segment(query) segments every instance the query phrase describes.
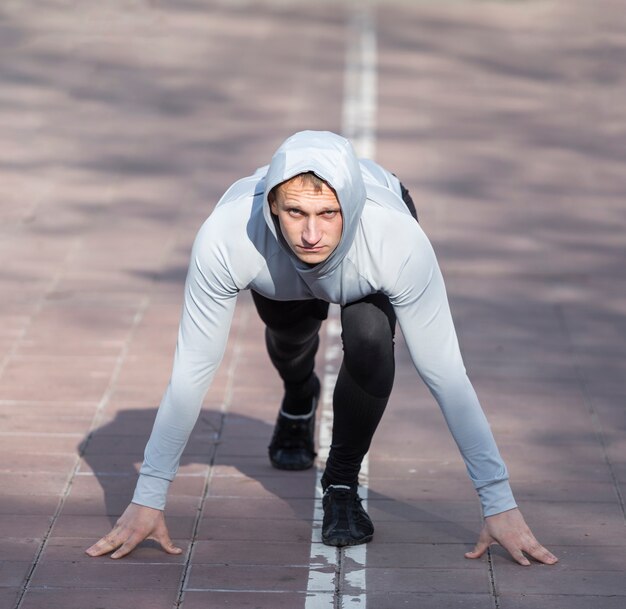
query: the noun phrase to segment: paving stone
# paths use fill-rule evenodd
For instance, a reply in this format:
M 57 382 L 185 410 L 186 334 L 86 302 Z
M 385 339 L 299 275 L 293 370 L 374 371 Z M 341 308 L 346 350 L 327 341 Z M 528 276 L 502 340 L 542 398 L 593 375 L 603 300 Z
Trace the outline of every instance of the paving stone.
M 575 525 L 561 525 L 555 524 L 548 526 L 543 525 L 540 519 L 531 521 L 533 531 L 543 544 L 558 544 L 572 546 L 592 546 L 600 544 L 607 546 L 607 550 L 615 546 L 619 547 L 626 545 L 626 531 L 620 530 L 619 526 L 613 523 L 595 523 Z
M 33 538 L 40 539 L 46 533 L 52 520 L 51 516 L 39 515 L 3 515 L 0 519 L 0 538 L 5 538 L 7 537 L 28 539 Z
M 18 596 L 21 590 L 20 588 L 12 587 L 4 587 L 0 589 L 0 605 L 9 609 L 12 609 L 15 605 L 17 601 Z
M 193 565 L 191 571 L 185 590 L 208 590 L 221 591 L 225 590 L 256 591 L 262 592 L 271 591 L 285 591 L 289 592 L 306 591 L 310 571 L 309 567 L 265 566 L 227 566 Z M 317 568 L 314 570 L 323 573 L 334 573 L 334 567 Z M 331 593 L 334 588 L 326 591 Z
M 241 457 L 246 456 L 267 456 L 267 448 L 271 439 L 272 428 L 268 428 L 267 433 L 243 441 L 239 438 L 227 438 L 219 441 L 218 453 L 223 460 L 229 456 Z
M 85 459 L 90 455 L 110 454 L 129 455 L 131 462 L 142 462 L 145 447 L 149 437 L 148 432 L 144 435 L 100 435 L 96 434 L 90 438 L 85 451 Z M 182 458 L 209 464 L 211 462 L 215 446 L 215 439 L 211 434 L 203 437 L 191 436 Z
M 6 494 L 23 496 L 48 494 L 57 495 L 61 494 L 65 488 L 69 477 L 69 472 L 52 474 L 48 473 L 41 474 L 37 473 L 0 473 L 0 485 Z
M 390 499 L 369 488 L 368 495 L 367 510 L 374 523 L 387 522 L 441 522 L 445 523 L 468 522 L 474 518 L 477 524 L 481 518 L 481 512 L 480 505 L 477 499 L 467 501 L 455 499 L 450 501 L 433 499 L 417 500 L 398 500 Z
M 238 519 L 244 521 L 251 519 L 267 519 L 268 514 L 277 519 L 284 520 L 294 519 L 299 520 L 311 520 L 313 516 L 314 504 L 312 499 L 303 499 L 291 498 L 287 500 L 277 496 L 257 497 L 248 498 L 244 501 L 234 501 L 230 498 L 208 496 L 203 506 L 203 521 L 208 525 L 217 519 Z
M 474 544 L 446 543 L 442 541 L 438 541 L 431 543 L 420 541 L 401 543 L 378 543 L 378 535 L 376 534 L 374 541 L 367 546 L 367 568 L 393 568 L 399 565 L 403 568 L 447 569 L 485 569 L 478 561 L 464 559 L 464 553 L 473 549 Z
M 6 515 L 35 516 L 52 516 L 55 512 L 61 500 L 61 495 L 30 495 L 26 496 L 17 494 L 11 495 L 8 494 L 3 496 L 0 502 L 0 514 L 4 519 Z
M 121 475 L 101 475 L 97 476 L 85 474 L 78 475 L 74 478 L 70 492 L 70 496 L 92 496 L 99 497 L 106 493 L 116 494 L 125 493 L 131 498 L 137 482 L 137 474 Z M 170 486 L 169 494 L 174 495 L 185 495 L 200 496 L 204 490 L 205 478 L 201 475 L 193 475 L 189 476 L 177 476 Z
M 282 591 L 278 592 L 263 592 L 257 591 L 253 592 L 237 591 L 222 592 L 208 591 L 187 591 L 184 597 L 184 608 L 189 609 L 206 609 L 206 607 L 223 607 L 237 609 L 304 609 L 307 598 L 311 596 L 304 593 L 298 593 Z M 333 594 L 315 594 L 322 606 L 332 607 L 333 601 Z
M 243 475 L 247 475 L 251 477 L 272 475 L 276 475 L 277 471 L 270 463 L 266 453 L 245 456 L 239 455 L 221 455 L 218 450 L 215 455 L 214 464 L 216 474 L 220 476 L 220 472 L 227 471 L 223 468 L 231 468 Z
M 0 380 L 0 390 L 5 400 L 31 400 L 44 399 L 53 394 L 57 399 L 76 400 L 98 400 L 107 387 L 115 362 L 115 358 L 91 358 L 87 360 L 75 357 L 65 357 L 62 362 L 58 356 L 52 356 L 48 359 L 38 358 L 34 362 L 32 358 L 12 358 Z M 34 377 L 39 381 L 35 384 L 31 382 Z
M 396 522 L 384 521 L 380 522 L 374 521 L 375 529 L 376 541 L 385 544 L 409 543 L 466 544 L 473 545 L 476 541 L 482 524 L 478 520 L 475 524 L 461 521 L 457 522 L 450 521 L 420 522 Z
M 147 434 L 133 435 L 103 435 L 96 433 L 91 436 L 82 438 L 86 442 L 83 446 L 86 459 L 91 455 L 102 455 L 119 454 L 121 459 L 123 455 L 128 457 L 129 462 L 135 463 L 143 461 L 143 453 L 149 436 Z
M 29 588 L 21 608 L 26 609 L 84 609 L 88 608 L 111 609 L 131 608 L 136 609 L 170 609 L 176 600 L 177 590 L 156 589 L 137 589 L 127 585 L 123 590 L 94 588 L 87 590 L 76 588 Z
M 435 500 L 455 499 L 462 498 L 469 500 L 476 497 L 476 493 L 467 476 L 459 476 L 440 479 L 430 479 L 426 478 L 397 483 L 397 480 L 389 479 L 372 480 L 371 486 L 377 495 L 402 501 Z
M 587 525 L 612 526 L 617 526 L 624 518 L 620 505 L 617 501 L 603 503 L 579 501 L 575 502 L 544 502 L 526 501 L 523 505 L 523 511 L 526 518 L 537 522 L 536 526 L 548 527 L 552 529 L 563 526 L 583 526 Z
M 114 524 L 116 519 L 104 516 L 60 515 L 57 519 L 52 530 L 51 535 L 56 538 L 73 537 L 91 537 L 98 538 L 108 533 Z M 189 538 L 192 534 L 194 519 L 190 517 L 186 518 L 183 517 L 167 516 L 167 524 L 171 536 L 178 538 Z
M 468 568 L 464 569 L 446 569 L 382 568 L 369 568 L 365 570 L 368 594 L 373 594 L 389 590 L 398 593 L 408 592 L 427 593 L 489 594 L 489 585 L 487 569 Z
M 150 434 L 157 410 L 154 405 L 142 407 L 108 403 L 107 407 L 100 418 L 98 427 L 94 434 L 99 435 L 117 436 Z M 206 404 L 200 414 L 192 435 L 198 437 L 215 433 L 220 430 L 222 414 L 219 410 L 213 410 Z M 150 361 L 142 362 L 142 366 L 150 366 Z M 171 362 L 167 363 L 171 368 Z
M 267 476 L 256 480 L 246 477 L 221 477 L 212 479 L 208 493 L 212 496 L 238 498 L 245 498 L 252 497 L 257 498 L 277 496 L 285 499 L 296 498 L 315 498 L 315 480 L 314 475 L 308 472 L 302 472 L 302 475 L 282 476 Z
M 72 454 L 53 454 L 44 456 L 32 454 L 3 453 L 0 457 L 0 472 L 5 473 L 53 473 L 66 472 L 69 474 L 73 469 L 76 462 L 76 456 Z
M 128 588 L 176 590 L 182 573 L 183 565 L 145 564 L 133 564 L 118 560 L 103 558 L 98 560 L 88 561 L 42 561 L 38 566 L 31 581 L 34 588 L 59 586 L 61 582 L 63 588 L 71 589 L 100 588 L 124 589 Z
M 588 609 L 592 608 L 603 609 L 622 609 L 625 601 L 624 596 L 596 595 L 598 596 L 586 595 L 564 594 L 560 595 L 556 594 L 543 595 L 537 594 L 526 594 L 516 595 L 504 594 L 499 596 L 499 606 L 503 609 L 532 609 L 538 607 L 542 607 L 542 609 L 561 609 L 565 607 L 569 609 Z
M 89 430 L 93 417 L 93 413 L 85 412 L 85 409 L 81 408 L 81 414 L 77 416 L 66 416 L 51 414 L 48 407 L 48 414 L 39 416 L 29 413 L 24 415 L 18 411 L 11 417 L 6 417 L 3 427 L 3 432 L 20 433 L 63 433 L 84 434 Z
M 60 434 L 56 435 L 44 433 L 36 434 L 4 434 L 0 432 L 0 453 L 11 452 L 17 454 L 25 454 L 40 455 L 59 454 L 72 455 L 76 454 L 77 448 L 83 438 L 82 434 Z
M 117 455 L 95 454 L 82 459 L 78 471 L 80 475 L 85 474 L 108 475 L 119 475 L 126 472 L 136 475 L 142 462 L 142 459 L 131 460 L 125 455 Z M 203 475 L 207 473 L 208 468 L 208 464 L 198 463 L 190 463 L 180 467 L 178 471 L 180 475 Z
M 493 605 L 493 598 L 486 594 L 455 594 L 439 593 L 435 594 L 421 593 L 398 593 L 391 591 L 383 593 L 372 593 L 367 595 L 367 606 L 378 609 L 395 609 L 399 607 L 410 609 L 417 607 L 421 609 L 491 609 Z
M 258 541 L 283 542 L 309 542 L 311 539 L 312 521 L 292 520 L 276 520 L 256 518 L 243 520 L 216 518 L 202 519 L 198 534 L 198 539 L 205 540 Z
M 193 561 L 194 565 L 206 564 L 245 565 L 271 566 L 278 565 L 304 567 L 308 568 L 310 563 L 310 544 L 299 542 L 286 542 L 274 543 L 270 541 L 249 541 L 234 543 L 230 540 L 226 541 L 211 540 L 213 541 L 198 541 L 194 547 Z
M 20 343 L 18 354 L 38 356 L 45 355 L 77 355 L 88 356 L 117 355 L 123 346 L 128 332 L 132 324 L 135 309 L 62 304 L 58 303 L 47 303 L 40 312 L 24 338 Z M 81 333 L 77 335 L 71 331 L 77 323 L 81 323 Z
M 624 544 L 611 546 L 609 542 L 600 541 L 601 545 L 570 545 L 564 546 L 557 543 L 547 543 L 542 537 L 540 541 L 546 545 L 559 559 L 559 568 L 565 571 L 571 571 L 578 570 L 587 572 L 600 571 L 626 571 L 626 548 Z M 492 546 L 491 551 L 493 564 L 497 572 L 500 567 L 508 569 L 513 566 L 511 558 L 505 550 L 498 546 Z
M 529 569 L 518 569 L 516 565 L 504 566 L 499 567 L 496 572 L 496 586 L 499 594 L 528 595 L 557 595 L 612 596 L 616 595 L 626 596 L 626 590 L 624 586 L 624 571 L 569 570 L 565 564 L 558 563 L 552 566 L 536 565 Z
M 120 516 L 133 498 L 129 493 L 107 493 L 106 496 L 70 496 L 65 500 L 61 514 L 66 515 L 103 516 Z M 167 499 L 166 514 L 167 518 L 177 516 L 193 518 L 196 514 L 200 500 L 199 497 L 180 495 L 172 495 Z
M 560 480 L 548 481 L 534 481 L 526 482 L 522 480 L 517 482 L 514 489 L 516 499 L 521 502 L 528 500 L 571 502 L 581 501 L 588 502 L 610 502 L 616 500 L 615 486 L 609 482 L 581 481 L 564 481 Z
M 0 587 L 16 587 L 21 585 L 30 571 L 33 563 L 29 561 L 1 560 L 0 563 Z
M 375 485 L 374 481 L 385 478 L 402 480 L 407 483 L 422 478 L 438 478 L 450 476 L 458 477 L 467 476 L 460 455 L 454 460 L 437 459 L 427 459 L 416 457 L 404 459 L 375 459 L 369 466 L 369 476 L 370 484 Z
M 4 537 L 0 549 L 0 561 L 13 561 L 24 562 L 33 561 L 41 543 L 41 539 L 23 538 L 11 538 L 10 536 Z

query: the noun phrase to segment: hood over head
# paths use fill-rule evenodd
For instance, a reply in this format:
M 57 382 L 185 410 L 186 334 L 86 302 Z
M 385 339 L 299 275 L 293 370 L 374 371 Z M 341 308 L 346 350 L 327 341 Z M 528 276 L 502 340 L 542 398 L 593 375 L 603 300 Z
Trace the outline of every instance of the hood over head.
M 303 275 L 322 277 L 336 268 L 345 256 L 354 239 L 366 198 L 366 192 L 359 162 L 352 146 L 347 139 L 328 131 L 302 131 L 291 136 L 281 145 L 273 156 L 265 177 L 264 207 L 263 211 L 268 227 L 282 246 L 290 255 L 296 268 Z M 304 263 L 293 253 L 283 237 L 278 224 L 270 209 L 268 194 L 276 186 L 298 175 L 307 172 L 312 172 L 325 181 L 335 190 L 342 212 L 343 230 L 339 244 L 327 259 L 314 266 Z

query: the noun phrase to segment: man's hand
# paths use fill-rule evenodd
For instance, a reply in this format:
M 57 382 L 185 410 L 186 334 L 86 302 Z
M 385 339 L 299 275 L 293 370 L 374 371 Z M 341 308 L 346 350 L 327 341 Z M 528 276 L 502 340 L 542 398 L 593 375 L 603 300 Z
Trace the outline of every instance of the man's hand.
M 163 511 L 131 503 L 120 517 L 112 531 L 84 552 L 93 557 L 103 555 L 116 550 L 111 556 L 115 560 L 128 554 L 140 543 L 147 538 L 157 541 L 168 554 L 181 554 L 183 550 L 175 546 L 171 540 L 166 526 Z
M 546 564 L 554 564 L 559 560 L 538 542 L 525 522 L 521 512 L 516 508 L 485 518 L 484 525 L 474 550 L 465 554 L 466 558 L 476 559 L 482 556 L 490 545 L 497 543 L 503 546 L 520 565 L 527 566 L 531 564 L 524 554 L 524 552 L 539 562 Z

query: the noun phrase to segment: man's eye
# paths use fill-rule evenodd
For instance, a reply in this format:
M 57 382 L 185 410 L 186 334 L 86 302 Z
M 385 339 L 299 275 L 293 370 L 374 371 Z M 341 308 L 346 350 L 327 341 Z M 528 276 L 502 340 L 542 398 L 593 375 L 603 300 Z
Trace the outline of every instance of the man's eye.
M 338 213 L 338 211 L 336 210 L 329 210 L 324 212 L 324 216 L 328 218 L 332 218 L 336 216 Z
M 288 212 L 291 216 L 295 217 L 299 217 L 301 215 L 301 211 L 297 209 L 291 208 L 293 209 L 289 209 Z

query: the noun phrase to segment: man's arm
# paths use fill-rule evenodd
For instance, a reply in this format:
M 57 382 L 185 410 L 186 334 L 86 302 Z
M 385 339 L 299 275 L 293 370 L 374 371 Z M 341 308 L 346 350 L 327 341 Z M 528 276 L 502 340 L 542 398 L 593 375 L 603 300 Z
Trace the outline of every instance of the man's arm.
M 408 255 L 403 263 L 390 296 L 415 367 L 437 401 L 466 464 L 468 473 L 479 495 L 485 518 L 485 523 L 478 543 L 474 551 L 467 554 L 468 558 L 479 558 L 490 544 L 498 542 L 505 547 L 520 564 L 528 564 L 523 551 L 550 565 L 557 559 L 537 542 L 518 509 L 508 482 L 508 472 L 499 452 L 489 425 L 465 370 L 454 327 L 443 280 L 434 252 L 421 228 L 415 226 Z
M 236 302 L 237 288 L 233 283 L 219 248 L 221 236 L 215 234 L 215 230 L 208 221 L 201 229 L 193 247 L 185 288 L 185 295 L 171 379 L 161 403 L 145 453 L 133 500 L 110 533 L 105 536 L 87 550 L 88 555 L 97 556 L 116 550 L 112 557 L 118 558 L 125 555 L 146 538 L 156 539 L 169 553 L 178 553 L 179 549 L 174 547 L 169 537 L 163 514 L 168 488 L 177 471 L 181 455 L 200 412 L 202 402 L 223 357 Z

